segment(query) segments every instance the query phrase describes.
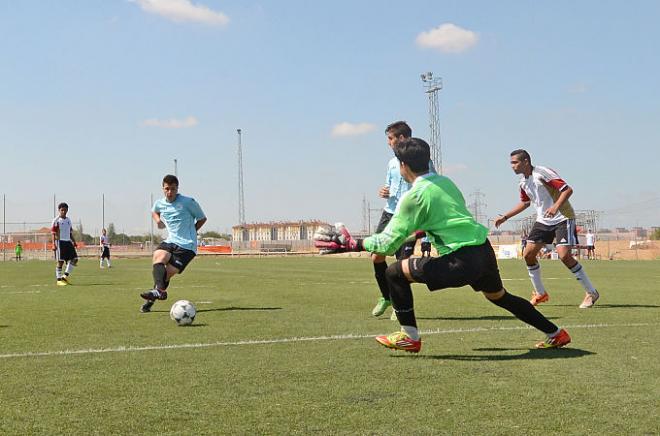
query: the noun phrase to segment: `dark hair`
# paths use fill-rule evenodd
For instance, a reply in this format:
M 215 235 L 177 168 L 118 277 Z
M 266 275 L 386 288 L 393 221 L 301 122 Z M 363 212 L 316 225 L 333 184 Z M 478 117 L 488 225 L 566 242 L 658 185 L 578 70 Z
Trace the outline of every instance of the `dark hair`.
M 397 137 L 401 135 L 405 138 L 410 138 L 412 135 L 412 130 L 408 124 L 404 121 L 397 121 L 390 124 L 385 128 L 385 133 L 389 133 L 389 132 L 393 133 Z
M 510 156 L 513 156 L 520 155 L 520 156 L 522 160 L 527 160 L 531 165 L 532 160 L 529 154 L 526 150 L 522 149 L 516 149 L 510 153 Z
M 57 207 L 58 210 L 62 208 L 64 208 L 68 209 L 69 207 L 67 203 L 63 202 L 61 203 L 59 203 Z
M 397 144 L 394 148 L 394 153 L 400 162 L 405 163 L 414 173 L 419 174 L 428 172 L 429 168 L 430 154 L 430 145 L 422 139 L 418 138 L 407 138 Z
M 169 185 L 176 184 L 177 186 L 179 185 L 179 181 L 177 177 L 173 175 L 169 174 L 163 177 L 163 185 L 167 184 Z

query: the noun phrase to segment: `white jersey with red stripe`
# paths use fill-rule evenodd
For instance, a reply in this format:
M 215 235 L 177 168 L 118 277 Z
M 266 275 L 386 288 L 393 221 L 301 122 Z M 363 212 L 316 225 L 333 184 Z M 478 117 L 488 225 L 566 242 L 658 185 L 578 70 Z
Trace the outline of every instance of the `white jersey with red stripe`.
M 520 199 L 524 202 L 530 202 L 536 209 L 537 213 L 537 217 L 536 221 L 548 225 L 556 225 L 568 219 L 574 219 L 575 215 L 574 211 L 568 200 L 564 203 L 553 217 L 545 217 L 544 214 L 555 202 L 563 190 L 569 187 L 565 181 L 553 170 L 549 168 L 541 166 L 533 166 L 531 177 L 526 177 L 522 175 L 519 183 L 520 191 Z
M 56 239 L 63 241 L 71 241 L 72 227 L 72 223 L 69 217 L 62 218 L 58 216 L 54 220 L 52 225 L 51 232 L 56 235 Z

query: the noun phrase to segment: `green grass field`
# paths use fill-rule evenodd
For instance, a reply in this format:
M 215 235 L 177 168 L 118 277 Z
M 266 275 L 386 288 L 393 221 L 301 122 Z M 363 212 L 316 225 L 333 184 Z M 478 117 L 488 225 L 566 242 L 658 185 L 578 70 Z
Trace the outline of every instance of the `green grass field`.
M 543 337 L 466 287 L 431 293 L 415 284 L 416 311 L 425 344 L 418 355 L 386 350 L 372 338 L 399 328 L 387 315 L 377 320 L 369 314 L 378 294 L 368 259 L 332 258 L 231 258 L 199 257 L 170 286 L 170 300 L 157 303 L 152 314 L 139 314 L 139 293 L 151 286 L 150 259 L 115 260 L 113 269 L 100 270 L 96 261 L 82 260 L 72 277 L 73 287 L 54 286 L 54 262 L 0 262 L 0 434 L 333 434 L 408 435 L 446 434 L 485 435 L 544 435 L 659 434 L 660 386 L 660 265 L 656 262 L 583 262 L 602 297 L 595 309 L 578 310 L 584 291 L 557 260 L 541 264 L 552 301 L 540 308 L 545 315 L 569 330 L 574 341 L 564 350 L 535 350 L 532 345 Z M 522 261 L 504 261 L 499 264 L 508 290 L 528 298 L 530 284 Z M 197 304 L 198 316 L 193 327 L 177 327 L 167 314 L 172 301 L 186 298 Z

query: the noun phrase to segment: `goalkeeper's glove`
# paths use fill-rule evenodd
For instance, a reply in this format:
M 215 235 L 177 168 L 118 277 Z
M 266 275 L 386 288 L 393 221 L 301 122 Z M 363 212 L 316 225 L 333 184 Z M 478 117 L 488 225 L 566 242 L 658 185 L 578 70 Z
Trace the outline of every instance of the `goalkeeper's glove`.
M 362 243 L 362 239 L 354 239 L 342 223 L 338 223 L 331 227 L 319 227 L 313 235 L 315 247 L 319 249 L 319 254 L 328 254 L 345 252 L 350 251 L 363 251 Z

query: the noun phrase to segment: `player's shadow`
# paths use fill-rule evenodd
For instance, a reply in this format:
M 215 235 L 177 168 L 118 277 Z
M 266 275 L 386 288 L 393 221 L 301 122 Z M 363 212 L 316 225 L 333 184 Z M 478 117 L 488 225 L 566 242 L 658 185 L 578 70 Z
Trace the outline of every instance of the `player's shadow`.
M 517 319 L 513 316 L 497 315 L 493 316 L 461 317 L 415 317 L 419 320 L 440 320 L 463 321 L 471 320 L 488 321 L 497 321 L 510 320 Z M 558 319 L 558 317 L 545 317 L 548 319 Z
M 283 308 L 279 307 L 235 307 L 231 306 L 231 307 L 220 308 L 198 309 L 197 311 L 198 313 L 202 312 L 225 311 L 263 311 L 280 310 Z
M 501 352 L 519 350 L 523 350 L 524 353 L 514 355 L 508 354 L 467 355 L 457 355 L 453 354 L 443 355 L 395 355 L 391 357 L 415 358 L 435 360 L 474 361 L 482 362 L 483 361 L 500 361 L 523 360 L 537 360 L 558 359 L 577 358 L 597 354 L 586 350 L 571 348 L 541 349 L 505 348 L 479 348 L 473 350 L 479 352 Z
M 596 310 L 600 308 L 619 308 L 630 309 L 643 308 L 641 309 L 648 308 L 659 308 L 660 305 L 636 304 L 602 304 L 598 303 L 589 310 Z M 569 305 L 565 304 L 559 305 L 560 304 L 555 304 L 551 306 L 562 307 L 575 307 L 575 305 Z

